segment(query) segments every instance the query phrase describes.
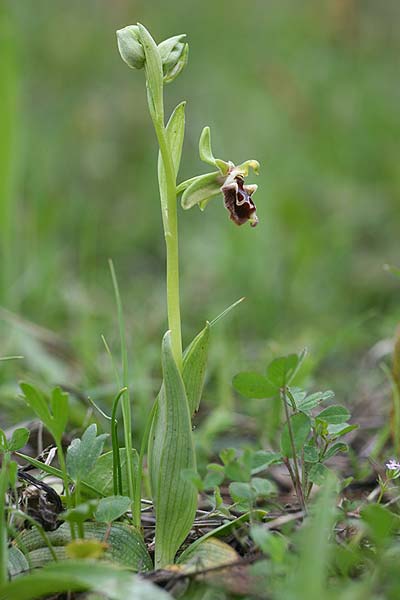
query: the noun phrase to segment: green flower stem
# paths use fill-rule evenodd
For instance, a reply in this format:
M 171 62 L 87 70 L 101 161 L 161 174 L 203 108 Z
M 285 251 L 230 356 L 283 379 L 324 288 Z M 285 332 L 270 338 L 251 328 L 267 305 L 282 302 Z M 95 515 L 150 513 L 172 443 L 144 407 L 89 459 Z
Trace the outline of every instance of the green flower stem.
M 178 237 L 176 182 L 175 171 L 164 124 L 163 115 L 158 115 L 153 118 L 153 122 L 159 146 L 165 172 L 167 206 L 162 206 L 164 232 L 166 245 L 167 287 L 167 299 L 168 327 L 171 331 L 171 341 L 173 354 L 179 369 L 182 370 L 182 345 L 179 288 L 179 260 Z

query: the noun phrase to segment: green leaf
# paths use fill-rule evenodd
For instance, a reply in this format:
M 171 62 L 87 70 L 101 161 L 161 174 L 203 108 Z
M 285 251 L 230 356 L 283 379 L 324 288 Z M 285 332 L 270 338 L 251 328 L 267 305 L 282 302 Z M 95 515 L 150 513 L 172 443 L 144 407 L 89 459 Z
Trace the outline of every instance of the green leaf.
M 5 434 L 3 430 L 1 428 L 0 431 L 0 451 L 2 451 L 3 452 L 8 450 L 8 442 Z
M 336 425 L 344 423 L 348 420 L 351 416 L 349 412 L 345 407 L 338 405 L 334 405 L 329 407 L 328 407 L 322 411 L 318 414 L 317 419 L 322 420 L 329 424 L 333 424 Z
M 92 424 L 85 431 L 81 439 L 77 438 L 73 440 L 67 450 L 67 456 L 66 461 L 68 474 L 75 482 L 83 479 L 88 475 L 94 467 L 103 449 L 105 440 L 109 434 L 102 434 L 97 437 L 97 428 L 96 424 Z
M 265 498 L 271 496 L 271 494 L 275 493 L 276 489 L 274 484 L 270 480 L 257 477 L 251 478 L 251 486 L 255 493 L 257 498 Z
M 266 469 L 273 464 L 278 464 L 282 462 L 282 457 L 280 453 L 269 451 L 260 450 L 255 452 L 252 457 L 251 470 L 252 475 L 256 474 Z
M 219 455 L 224 465 L 226 465 L 235 460 L 236 456 L 236 450 L 233 448 L 225 448 L 221 450 Z
M 110 523 L 120 517 L 128 511 L 131 505 L 131 499 L 126 496 L 110 496 L 100 500 L 94 515 L 97 521 L 102 522 Z
M 324 484 L 330 472 L 328 468 L 321 463 L 315 463 L 311 468 L 309 472 L 309 480 L 319 486 Z
M 316 447 L 311 445 L 306 444 L 303 449 L 304 455 L 304 461 L 310 463 L 314 463 L 318 462 L 319 458 L 319 453 Z
M 251 502 L 255 500 L 256 496 L 255 490 L 252 487 L 250 483 L 240 482 L 232 482 L 229 486 L 229 492 L 234 502 L 238 503 L 242 503 L 243 501 L 247 502 Z
M 50 406 L 52 411 L 53 417 L 53 426 L 54 436 L 60 440 L 65 431 L 68 419 L 68 395 L 64 392 L 58 387 L 52 391 L 50 402 Z
M 51 396 L 49 405 L 41 390 L 25 382 L 20 384 L 21 389 L 24 394 L 26 401 L 54 438 L 57 444 L 61 443 L 62 436 L 66 427 L 68 419 L 68 395 L 58 387 L 53 390 Z
M 138 23 L 140 38 L 145 55 L 145 68 L 150 102 L 149 104 L 153 118 L 156 118 L 163 114 L 163 72 L 160 54 L 156 44 L 154 40 L 146 28 L 142 24 Z
M 39 389 L 28 383 L 23 382 L 19 385 L 21 389 L 24 394 L 26 402 L 30 408 L 34 411 L 37 416 L 51 433 L 54 437 L 53 430 L 53 420 L 47 403 L 42 393 Z
M 96 462 L 92 470 L 85 477 L 85 483 L 90 485 L 94 488 L 98 490 L 101 495 L 105 496 L 109 496 L 113 495 L 113 452 L 109 451 L 101 455 Z M 129 492 L 128 476 L 126 462 L 126 453 L 125 448 L 119 448 L 122 480 L 122 492 L 126 496 Z M 133 458 L 133 462 L 135 470 L 138 463 L 138 453 L 134 448 L 132 452 Z
M 342 442 L 338 442 L 329 447 L 323 458 L 324 461 L 339 453 L 340 452 L 347 452 L 348 450 L 348 445 Z
M 356 429 L 358 429 L 359 426 L 356 424 L 341 423 L 339 424 L 332 424 L 328 425 L 328 432 L 329 436 L 333 439 L 335 439 L 344 435 Z
M 228 521 L 216 528 L 211 530 L 195 541 L 181 553 L 177 561 L 178 564 L 185 561 L 187 557 L 193 552 L 195 548 L 206 540 L 212 537 L 224 537 L 233 532 L 238 528 L 242 526 L 242 524 L 247 522 L 254 518 L 254 520 L 260 520 L 265 517 L 267 513 L 262 510 L 253 510 L 244 514 L 232 521 Z
M 82 523 L 88 520 L 93 518 L 93 516 L 98 504 L 98 500 L 91 500 L 80 504 L 65 511 L 62 516 L 66 521 L 74 523 Z
M 193 548 L 190 545 L 186 552 L 184 561 L 179 560 L 179 565 L 184 573 L 193 573 L 199 570 L 203 570 L 209 568 L 214 568 L 238 561 L 240 557 L 235 550 L 228 544 L 214 537 L 210 537 Z
M 227 478 L 233 481 L 244 482 L 249 482 L 251 475 L 251 468 L 247 465 L 243 465 L 238 459 L 229 463 L 225 467 L 225 474 Z
M 329 390 L 324 392 L 316 392 L 307 396 L 296 403 L 297 408 L 302 411 L 306 412 L 310 411 L 321 403 L 332 399 L 335 395 L 333 391 Z
M 196 464 L 189 407 L 183 380 L 174 359 L 171 344 L 171 335 L 169 331 L 164 336 L 162 348 L 163 385 L 158 398 L 158 404 L 153 423 L 149 443 L 149 467 L 156 518 L 155 543 L 155 568 L 161 568 L 172 563 L 177 551 L 189 532 L 192 526 L 197 506 L 197 491 L 193 483 L 182 476 L 184 469 L 196 469 Z
M 210 199 L 221 194 L 220 190 L 223 180 L 219 172 L 214 172 L 202 175 L 195 178 L 193 180 L 183 192 L 181 202 L 182 208 L 186 210 L 192 208 L 194 205 L 199 204 L 203 210 Z
M 174 110 L 167 124 L 166 128 L 167 138 L 169 145 L 176 176 L 177 176 L 179 170 L 184 139 L 185 123 L 185 108 L 186 102 L 181 102 Z M 165 173 L 160 153 L 159 152 L 158 161 L 159 178 L 165 178 Z
M 284 536 L 277 532 L 270 531 L 261 524 L 256 524 L 251 526 L 250 530 L 250 534 L 254 542 L 260 549 L 263 553 L 268 555 L 274 563 L 283 564 L 287 556 L 288 541 Z
M 261 399 L 272 397 L 277 393 L 276 387 L 269 382 L 266 377 L 255 372 L 243 372 L 238 374 L 234 377 L 232 382 L 234 387 L 239 393 L 248 398 Z
M 9 583 L 0 586 L 0 600 L 32 600 L 57 594 L 78 591 L 93 591 L 106 597 L 110 600 L 170 600 L 170 595 L 157 586 L 135 575 L 130 572 L 103 562 L 89 561 L 82 560 L 78 561 L 69 560 L 50 564 L 28 575 L 15 579 Z
M 209 349 L 210 331 L 210 326 L 208 322 L 201 332 L 197 335 L 186 349 L 183 355 L 183 365 L 182 376 L 186 391 L 187 398 L 191 415 L 192 415 L 198 410 L 200 403 L 203 389 Z
M 268 365 L 266 375 L 271 384 L 277 388 L 281 388 L 289 385 L 300 363 L 301 356 L 294 354 L 289 354 L 291 355 L 276 358 Z
M 22 572 L 26 572 L 29 571 L 29 564 L 25 556 L 22 551 L 18 548 L 14 546 L 10 546 L 8 549 L 8 574 L 11 579 Z
M 218 486 L 221 485 L 224 480 L 225 476 L 223 471 L 211 471 L 209 469 L 203 481 L 203 486 L 204 490 L 209 490 L 213 489 Z
M 400 520 L 398 516 L 394 514 L 388 509 L 378 504 L 369 504 L 361 510 L 361 518 L 368 526 L 371 535 L 376 544 L 381 544 L 385 542 L 389 542 L 391 534 L 395 531 L 398 531 L 400 527 Z
M 185 102 L 181 102 L 174 110 L 166 126 L 166 134 L 167 140 L 170 150 L 176 178 L 179 169 L 184 138 L 185 122 Z M 167 227 L 168 225 L 167 221 L 164 215 L 168 213 L 167 187 L 165 170 L 161 154 L 159 151 L 158 158 L 158 174 L 161 203 L 163 210 L 162 212 L 164 221 L 164 226 Z
M 311 421 L 309 417 L 303 413 L 296 413 L 290 417 L 290 422 L 293 435 L 294 444 L 296 451 L 301 450 L 307 439 L 311 429 Z M 293 457 L 293 452 L 289 432 L 288 424 L 286 423 L 282 431 L 281 438 L 281 449 L 284 456 L 289 458 Z
M 30 431 L 26 428 L 16 428 L 13 432 L 11 439 L 8 443 L 8 451 L 13 452 L 19 450 L 25 446 L 28 441 L 30 435 Z

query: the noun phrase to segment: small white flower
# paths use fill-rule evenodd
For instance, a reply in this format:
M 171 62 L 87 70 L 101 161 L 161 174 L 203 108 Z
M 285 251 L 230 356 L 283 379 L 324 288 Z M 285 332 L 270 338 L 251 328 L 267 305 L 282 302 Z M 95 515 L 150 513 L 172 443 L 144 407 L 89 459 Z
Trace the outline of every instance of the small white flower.
M 386 468 L 389 470 L 393 471 L 400 470 L 400 463 L 398 462 L 394 459 L 390 459 L 386 464 Z

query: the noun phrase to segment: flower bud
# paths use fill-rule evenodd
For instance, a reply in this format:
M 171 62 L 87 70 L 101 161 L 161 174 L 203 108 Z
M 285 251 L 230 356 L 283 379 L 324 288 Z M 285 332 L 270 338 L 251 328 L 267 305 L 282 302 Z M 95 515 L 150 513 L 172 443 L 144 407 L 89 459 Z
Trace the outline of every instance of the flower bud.
M 167 39 L 160 43 L 158 47 L 163 67 L 164 83 L 170 83 L 177 77 L 186 65 L 188 60 L 188 51 L 189 49 L 188 44 L 182 41 L 186 36 L 186 34 L 181 34 Z
M 145 56 L 140 37 L 139 27 L 135 25 L 131 25 L 117 31 L 117 38 L 118 48 L 121 56 L 124 61 L 129 67 L 137 69 L 143 69 L 145 61 Z

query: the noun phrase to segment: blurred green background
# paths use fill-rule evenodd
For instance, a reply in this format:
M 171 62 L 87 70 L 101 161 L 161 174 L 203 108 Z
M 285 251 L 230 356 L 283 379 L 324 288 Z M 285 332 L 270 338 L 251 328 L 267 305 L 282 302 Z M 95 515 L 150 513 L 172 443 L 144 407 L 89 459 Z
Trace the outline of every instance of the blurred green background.
M 0 327 L 1 355 L 22 354 L 25 360 L 1 363 L 1 397 L 13 408 L 18 379 L 29 376 L 48 384 L 67 383 L 106 403 L 115 389 L 113 371 L 100 337 L 104 333 L 118 360 L 118 328 L 107 258 L 113 259 L 121 287 L 136 400 L 146 411 L 160 381 L 159 346 L 166 324 L 164 281 L 164 249 L 156 177 L 157 146 L 146 105 L 143 73 L 128 69 L 117 53 L 115 30 L 141 20 L 158 41 L 178 33 L 187 32 L 191 55 L 187 69 L 165 92 L 168 112 L 182 99 L 187 100 L 187 128 L 180 180 L 208 170 L 199 160 L 197 146 L 202 127 L 210 124 L 215 155 L 236 162 L 255 157 L 262 165 L 256 201 L 260 223 L 256 229 L 233 226 L 219 198 L 205 212 L 180 210 L 181 287 L 184 343 L 188 343 L 203 324 L 241 296 L 247 299 L 214 332 L 207 402 L 231 402 L 230 379 L 239 369 L 260 369 L 271 354 L 309 348 L 315 378 L 351 398 L 354 370 L 367 350 L 380 339 L 392 336 L 400 318 L 399 283 L 382 269 L 385 263 L 399 264 L 400 202 L 400 169 L 398 157 L 400 87 L 398 73 L 400 4 L 395 0 L 380 3 L 369 0 L 205 0 L 201 2 L 112 0 L 28 0 L 3 2 L 1 9 L 0 182 L 2 271 Z

